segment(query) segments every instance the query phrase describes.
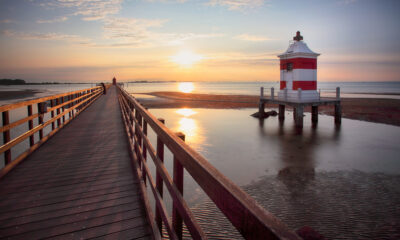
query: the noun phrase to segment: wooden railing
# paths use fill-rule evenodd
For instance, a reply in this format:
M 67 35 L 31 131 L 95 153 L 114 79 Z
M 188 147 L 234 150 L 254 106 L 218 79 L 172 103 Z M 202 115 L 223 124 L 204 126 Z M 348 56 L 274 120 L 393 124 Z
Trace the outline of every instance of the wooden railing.
M 103 87 L 95 87 L 46 97 L 0 106 L 0 111 L 2 115 L 2 125 L 0 128 L 0 132 L 3 133 L 3 145 L 0 146 L 0 154 L 4 154 L 4 166 L 0 171 L 0 179 L 30 154 L 67 124 L 83 110 L 86 108 L 103 93 Z M 29 137 L 29 147 L 16 157 L 11 157 L 11 152 L 12 148 L 20 144 L 27 139 Z M 28 123 L 28 130 L 11 139 L 10 131 L 21 125 Z M 11 115 L 14 111 L 23 110 L 25 106 L 27 109 L 26 115 L 20 119 L 10 123 Z M 48 134 L 44 135 L 44 129 L 51 125 L 51 129 Z M 38 141 L 35 142 L 35 135 L 38 131 Z M 37 118 L 37 124 L 33 123 Z M 43 120 L 48 118 L 48 121 Z
M 171 132 L 163 123 L 163 119 L 157 119 L 149 112 L 134 98 L 123 89 L 119 88 L 119 101 L 130 145 L 130 149 L 135 171 L 141 182 L 141 190 L 145 203 L 149 221 L 157 238 L 162 234 L 162 226 L 163 224 L 170 239 L 182 239 L 182 225 L 183 221 L 193 239 L 206 239 L 207 237 L 197 221 L 183 197 L 183 173 L 185 168 L 193 178 L 239 232 L 247 239 L 300 239 L 294 232 L 263 208 L 251 197 L 216 169 L 203 157 L 187 145 L 184 141 L 184 135 Z M 168 172 L 164 164 L 164 145 L 173 153 L 173 178 Z M 163 185 L 164 183 L 173 201 L 172 212 L 172 218 L 170 218 L 163 199 Z M 152 128 L 157 137 L 157 147 L 153 147 L 147 136 L 148 126 Z M 156 213 L 154 214 L 150 206 L 146 188 L 148 184 L 154 197 Z M 147 152 L 156 166 L 156 180 L 150 173 L 147 161 Z

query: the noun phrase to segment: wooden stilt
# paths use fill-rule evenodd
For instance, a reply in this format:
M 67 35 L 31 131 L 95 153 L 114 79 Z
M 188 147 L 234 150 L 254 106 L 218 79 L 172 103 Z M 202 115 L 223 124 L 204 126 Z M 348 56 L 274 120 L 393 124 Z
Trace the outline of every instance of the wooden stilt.
M 312 113 L 312 123 L 314 124 L 318 122 L 318 106 L 313 106 L 311 107 Z
M 335 123 L 336 125 L 340 125 L 341 123 L 341 119 L 342 115 L 341 110 L 341 105 L 342 104 L 338 103 L 336 104 L 335 105 Z
M 280 104 L 279 107 L 279 120 L 284 120 L 285 116 L 285 105 Z
M 265 107 L 265 103 L 261 101 L 259 103 L 259 112 L 260 114 L 264 114 L 265 113 L 264 109 Z
M 295 108 L 295 124 L 297 128 L 303 128 L 303 114 L 304 108 L 303 106 L 299 106 Z

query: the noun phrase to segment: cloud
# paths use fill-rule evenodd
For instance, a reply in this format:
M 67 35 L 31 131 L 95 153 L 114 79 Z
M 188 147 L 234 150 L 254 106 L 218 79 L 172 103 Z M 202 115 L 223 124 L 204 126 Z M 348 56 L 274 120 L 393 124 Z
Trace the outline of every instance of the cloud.
M 72 15 L 82 16 L 82 20 L 90 21 L 101 20 L 107 17 L 107 16 L 115 14 L 119 12 L 121 8 L 121 4 L 123 0 L 58 0 L 56 1 L 48 0 L 40 5 L 51 8 L 54 7 L 69 8 L 73 10 Z
M 53 23 L 60 22 L 64 22 L 69 19 L 67 18 L 69 17 L 64 16 L 63 17 L 59 17 L 54 19 L 48 20 L 37 20 L 36 22 L 40 24 L 45 23 Z
M 242 35 L 238 35 L 233 38 L 241 40 L 245 41 L 258 42 L 259 42 L 271 40 L 272 39 L 262 36 L 258 36 L 246 34 L 240 34 Z
M 85 44 L 87 44 L 91 41 L 87 38 L 84 38 L 76 35 L 72 35 L 56 33 L 45 33 L 29 32 L 31 33 L 25 32 L 18 32 L 9 30 L 5 30 L 4 29 L 3 34 L 9 37 L 12 37 L 21 39 L 42 40 L 54 40 L 71 42 Z
M 242 11 L 248 9 L 262 6 L 266 1 L 267 0 L 210 0 L 207 4 L 207 5 L 214 6 L 221 6 L 226 7 L 230 10 L 237 10 Z
M 209 56 L 207 61 L 203 64 L 210 66 L 231 66 L 235 65 L 246 66 L 265 66 L 278 63 L 278 59 L 275 53 L 267 53 L 252 54 L 236 52 L 227 52 L 229 53 L 220 54 L 212 56 L 212 55 Z
M 168 20 L 158 19 L 149 20 L 149 19 L 119 18 L 113 17 L 115 18 L 108 18 L 104 20 L 104 37 L 107 39 L 112 39 L 118 42 L 109 45 L 107 46 L 116 47 L 146 47 L 172 45 L 179 45 L 186 41 L 194 39 L 218 37 L 223 35 L 219 34 L 208 34 L 186 33 L 159 33 L 152 30 L 154 28 L 162 27 Z M 103 47 L 108 45 L 98 45 Z

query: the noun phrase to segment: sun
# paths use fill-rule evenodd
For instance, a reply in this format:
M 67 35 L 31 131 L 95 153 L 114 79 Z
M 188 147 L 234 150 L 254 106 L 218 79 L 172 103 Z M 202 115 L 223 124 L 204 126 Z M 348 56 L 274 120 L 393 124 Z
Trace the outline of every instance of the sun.
M 192 52 L 193 51 L 187 50 L 183 50 L 181 51 L 175 55 L 170 57 L 170 60 L 175 63 L 183 67 L 190 67 L 194 64 L 205 58 L 203 56 Z
M 191 93 L 194 89 L 194 84 L 191 82 L 180 82 L 182 83 L 178 83 L 178 88 L 180 92 L 187 93 Z

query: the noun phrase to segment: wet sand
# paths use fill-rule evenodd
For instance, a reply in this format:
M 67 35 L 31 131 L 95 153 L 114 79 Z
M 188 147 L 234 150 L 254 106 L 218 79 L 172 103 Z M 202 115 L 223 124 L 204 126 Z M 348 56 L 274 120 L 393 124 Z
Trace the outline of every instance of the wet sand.
M 26 98 L 35 96 L 35 94 L 40 93 L 43 91 L 28 89 L 26 90 L 7 91 L 1 91 L 0 89 L 0 101 L 10 100 L 17 99 Z
M 221 109 L 244 108 L 258 108 L 258 104 L 259 96 L 239 95 L 222 95 L 202 94 L 171 92 L 153 92 L 145 94 L 153 96 L 155 98 L 139 98 L 141 103 L 148 108 L 180 108 L 184 107 L 191 108 L 208 108 Z M 342 98 L 342 116 L 345 118 L 400 126 L 400 99 L 361 98 Z M 334 112 L 333 106 L 319 106 L 319 113 L 333 116 Z M 276 108 L 276 105 L 266 105 L 266 108 L 272 107 Z M 310 108 L 306 108 L 305 111 L 310 113 Z

